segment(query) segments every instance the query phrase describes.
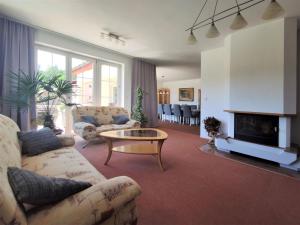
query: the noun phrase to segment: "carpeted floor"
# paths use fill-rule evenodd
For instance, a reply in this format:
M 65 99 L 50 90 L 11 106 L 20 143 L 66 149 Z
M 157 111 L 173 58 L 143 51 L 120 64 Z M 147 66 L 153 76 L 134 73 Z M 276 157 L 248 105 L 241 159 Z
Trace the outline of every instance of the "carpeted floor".
M 113 153 L 109 166 L 103 166 L 107 153 L 106 144 L 91 145 L 80 152 L 99 170 L 108 178 L 123 175 L 130 176 L 141 185 L 143 193 L 138 199 L 139 225 L 199 225 L 203 224 L 234 225 L 255 225 L 259 224 L 270 225 L 293 225 L 300 224 L 300 182 L 292 178 L 223 158 L 200 151 L 198 147 L 207 141 L 199 138 L 198 134 L 181 130 L 176 126 L 169 125 L 162 127 L 170 135 L 163 147 L 163 160 L 166 171 L 161 173 L 155 157 Z M 117 146 L 123 142 L 116 142 Z M 78 146 L 82 145 L 79 141 Z

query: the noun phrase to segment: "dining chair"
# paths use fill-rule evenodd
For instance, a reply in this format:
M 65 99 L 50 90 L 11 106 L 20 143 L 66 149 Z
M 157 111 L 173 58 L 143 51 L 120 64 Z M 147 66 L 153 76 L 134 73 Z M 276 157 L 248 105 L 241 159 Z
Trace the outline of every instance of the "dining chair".
M 182 107 L 178 104 L 174 104 L 173 107 L 173 111 L 176 122 L 181 123 L 182 118 L 183 114 L 181 108 Z
M 169 120 L 171 123 L 173 120 L 173 115 L 171 107 L 171 104 L 164 104 L 163 106 L 163 110 L 165 115 L 165 119 Z
M 163 115 L 164 113 L 163 108 L 163 104 L 158 104 L 158 115 L 159 119 L 163 120 Z
M 187 123 L 191 125 L 191 122 L 190 124 L 192 115 L 191 107 L 188 105 L 183 105 L 183 123 L 185 124 Z

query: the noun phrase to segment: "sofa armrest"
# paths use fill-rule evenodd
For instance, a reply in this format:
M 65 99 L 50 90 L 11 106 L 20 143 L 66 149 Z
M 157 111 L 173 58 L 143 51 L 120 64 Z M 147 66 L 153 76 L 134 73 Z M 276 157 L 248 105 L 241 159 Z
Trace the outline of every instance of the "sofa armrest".
M 126 124 L 130 126 L 132 128 L 140 128 L 141 127 L 141 123 L 135 120 L 131 119 L 126 123 Z
M 69 147 L 74 146 L 75 142 L 75 140 L 73 136 L 71 135 L 57 135 L 57 136 L 59 140 L 63 146 L 64 147 Z
M 52 206 L 47 207 L 35 213 L 34 212 L 28 216 L 28 225 L 39 225 L 43 224 L 52 225 L 90 225 L 97 224 L 111 217 L 116 212 L 123 207 L 129 202 L 133 200 L 141 193 L 139 185 L 129 177 L 115 177 L 92 186 L 85 190 L 67 198 L 64 200 Z
M 83 122 L 75 122 L 73 126 L 74 132 L 84 139 L 89 140 L 94 139 L 97 135 L 96 129 L 95 125 L 89 123 Z

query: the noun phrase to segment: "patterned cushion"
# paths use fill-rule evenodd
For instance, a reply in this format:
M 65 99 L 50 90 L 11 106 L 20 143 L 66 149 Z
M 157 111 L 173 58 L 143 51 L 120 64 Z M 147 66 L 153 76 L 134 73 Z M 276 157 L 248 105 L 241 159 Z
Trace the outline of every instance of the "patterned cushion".
M 126 115 L 118 115 L 116 116 L 112 116 L 115 124 L 122 125 L 122 124 L 126 124 L 129 120 L 128 116 Z
M 39 206 L 57 202 L 67 197 L 83 190 L 91 186 L 91 184 L 87 182 L 80 182 L 72 180 L 62 178 L 58 178 L 42 176 L 30 171 L 17 168 L 18 167 L 9 167 L 7 171 L 8 175 L 8 179 L 17 200 L 21 203 L 25 203 Z
M 27 154 L 30 156 L 36 155 L 45 152 L 57 149 L 62 147 L 62 145 L 58 138 L 56 136 L 51 129 L 47 128 L 42 129 L 38 131 L 20 132 L 17 133 L 19 138 L 22 143 L 22 152 L 23 154 Z

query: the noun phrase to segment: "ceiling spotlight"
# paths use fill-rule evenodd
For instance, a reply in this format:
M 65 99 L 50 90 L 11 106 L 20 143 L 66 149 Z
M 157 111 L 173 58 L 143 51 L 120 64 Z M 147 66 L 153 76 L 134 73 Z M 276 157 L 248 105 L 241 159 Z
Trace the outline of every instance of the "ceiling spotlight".
M 194 34 L 192 28 L 189 36 L 188 37 L 188 41 L 187 39 L 188 44 L 193 45 L 197 43 L 197 40 Z
M 262 19 L 267 20 L 273 19 L 281 16 L 284 14 L 284 10 L 280 4 L 275 0 L 271 0 L 270 4 L 268 6 L 264 12 L 262 16 Z
M 219 36 L 220 34 L 220 33 L 215 25 L 215 24 L 216 23 L 212 22 L 210 27 L 206 35 L 207 38 L 215 38 Z
M 232 30 L 236 30 L 241 29 L 247 26 L 248 24 L 244 17 L 242 16 L 240 12 L 238 12 L 230 27 Z

